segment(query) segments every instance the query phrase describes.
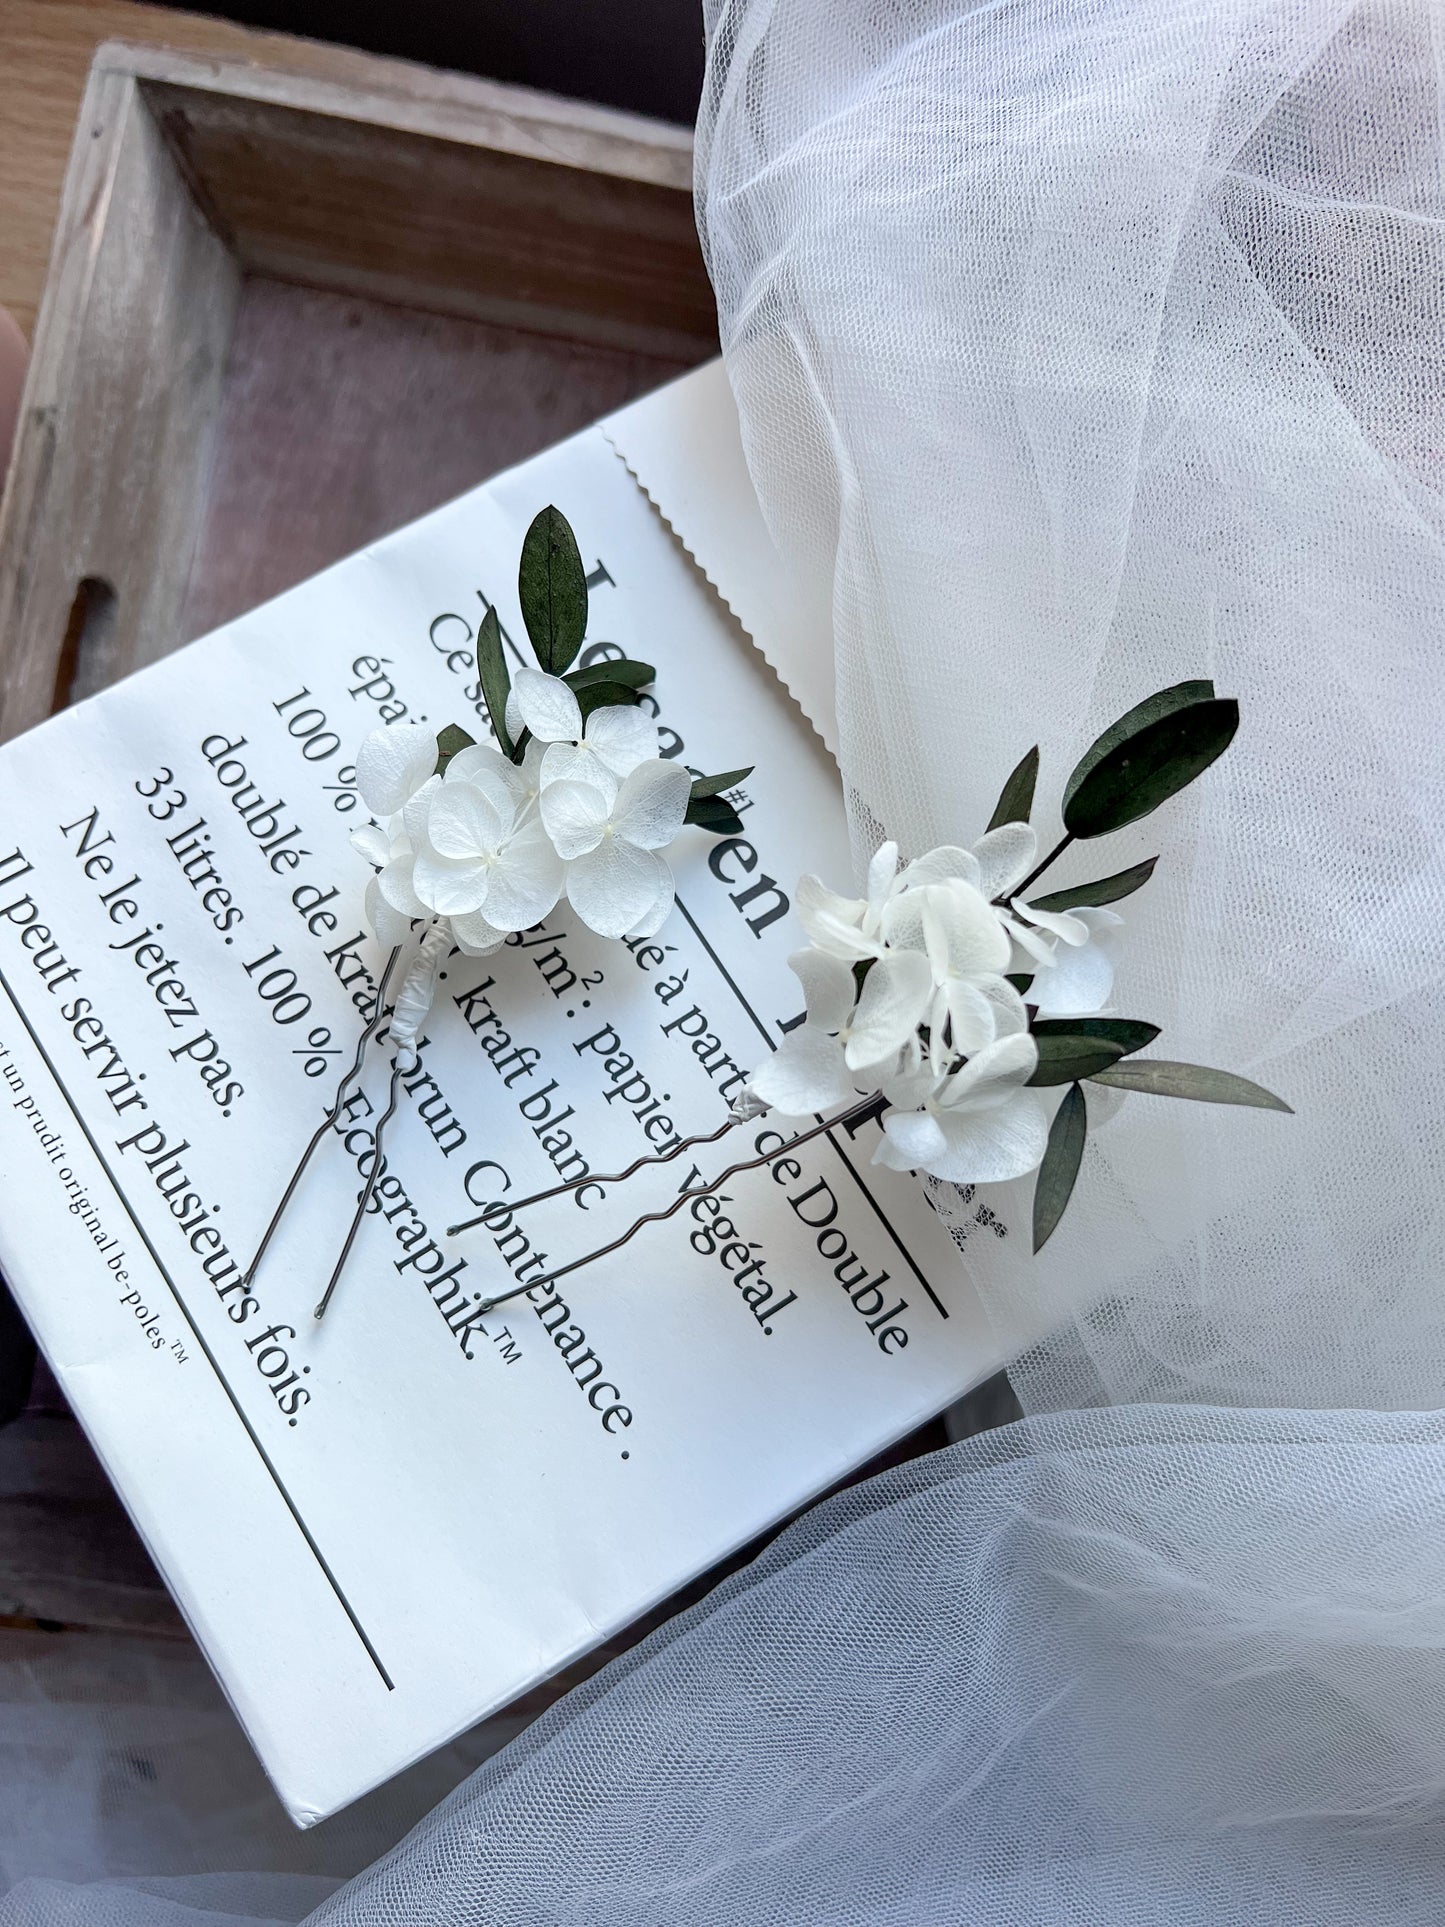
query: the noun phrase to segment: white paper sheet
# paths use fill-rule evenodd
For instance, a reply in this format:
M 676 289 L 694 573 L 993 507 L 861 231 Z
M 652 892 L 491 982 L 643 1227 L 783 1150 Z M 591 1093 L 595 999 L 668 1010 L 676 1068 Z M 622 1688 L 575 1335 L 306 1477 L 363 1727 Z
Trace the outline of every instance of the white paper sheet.
M 322 1818 L 591 1647 L 997 1367 L 999 1350 L 959 1278 L 956 1250 L 913 1180 L 869 1167 L 874 1125 L 738 1179 L 613 1257 L 478 1321 L 478 1299 L 595 1246 L 688 1181 L 691 1155 L 628 1187 L 590 1187 L 486 1232 L 447 1237 L 450 1222 L 586 1168 L 606 1174 L 678 1133 L 707 1128 L 801 1002 L 785 958 L 801 939 L 785 903 L 801 870 L 848 879 L 847 841 L 835 767 L 607 441 L 605 424 L 534 460 L 0 750 L 0 1259 L 65 1389 L 296 1821 Z M 698 770 L 757 763 L 739 802 L 747 835 L 723 843 L 692 830 L 673 848 L 680 906 L 655 942 L 627 949 L 592 938 L 565 907 L 493 960 L 453 959 L 392 1131 L 376 1202 L 324 1325 L 310 1315 L 351 1212 L 386 1080 L 382 1052 L 314 1166 L 253 1290 L 240 1277 L 299 1149 L 323 1113 L 381 964 L 359 915 L 367 868 L 347 842 L 358 821 L 346 772 L 362 735 L 388 713 L 481 727 L 471 641 L 489 598 L 520 635 L 513 583 L 522 531 L 549 499 L 571 518 L 594 579 L 590 635 L 653 662 L 667 740 Z M 780 1142 L 764 1121 L 700 1159 L 702 1170 Z

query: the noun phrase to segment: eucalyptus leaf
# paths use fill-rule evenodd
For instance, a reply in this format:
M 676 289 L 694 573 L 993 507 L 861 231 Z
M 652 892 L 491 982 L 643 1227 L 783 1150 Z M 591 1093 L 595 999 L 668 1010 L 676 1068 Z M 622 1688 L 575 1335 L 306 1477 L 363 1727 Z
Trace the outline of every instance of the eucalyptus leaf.
M 1070 1199 L 1080 1166 L 1087 1133 L 1087 1106 L 1080 1084 L 1075 1081 L 1066 1093 L 1050 1127 L 1046 1150 L 1037 1176 L 1033 1208 L 1033 1252 L 1037 1254 L 1055 1230 Z
M 1038 1051 L 1038 1063 L 1028 1083 L 1036 1088 L 1068 1083 L 1104 1071 L 1124 1054 L 1124 1046 L 1115 1040 L 1060 1026 L 1058 1030 L 1033 1031 Z
M 1071 1036 L 1116 1044 L 1121 1055 L 1128 1055 L 1146 1047 L 1160 1035 L 1159 1027 L 1146 1021 L 1107 1017 L 1037 1019 L 1032 1030 L 1036 1040 L 1049 1036 Z
M 989 832 L 1011 822 L 1028 822 L 1033 803 L 1040 758 L 1040 749 L 1036 746 L 1029 750 L 1007 779 L 987 828 Z
M 1026 995 L 1034 981 L 1034 973 L 1008 973 L 1005 980 L 1022 996 Z
M 740 834 L 744 828 L 741 819 L 735 810 L 719 797 L 690 798 L 684 819 L 685 823 L 697 826 L 719 835 L 732 836 Z
M 691 787 L 690 796 L 695 800 L 716 796 L 740 783 L 753 773 L 754 765 L 713 776 L 696 778 Z
M 447 724 L 437 735 L 438 758 L 434 774 L 443 775 L 451 759 L 463 749 L 474 745 L 475 739 L 457 724 Z
M 576 691 L 579 709 L 584 719 L 600 708 L 615 706 L 637 706 L 641 700 L 637 689 L 629 685 L 617 682 L 595 682 L 583 686 Z
M 653 666 L 634 659 L 618 658 L 600 660 L 584 668 L 569 671 L 563 679 L 575 692 L 595 682 L 616 682 L 639 688 L 655 682 L 656 672 Z
M 1212 1103 L 1241 1105 L 1293 1114 L 1292 1107 L 1278 1096 L 1244 1078 L 1222 1070 L 1169 1060 L 1141 1060 L 1088 1073 L 1092 1080 L 1122 1090 Z
M 572 529 L 558 508 L 550 505 L 539 512 L 528 529 L 522 547 L 518 585 L 522 616 L 540 667 L 546 672 L 560 677 L 570 667 L 582 644 L 586 627 L 588 596 L 585 572 Z
M 1029 899 L 1032 905 L 1045 911 L 1056 912 L 1082 907 L 1097 907 L 1117 901 L 1140 889 L 1150 879 L 1158 861 L 1156 857 L 1094 882 L 1070 886 L 1044 896 Z
M 1073 836 L 1086 839 L 1112 833 L 1145 816 L 1186 787 L 1227 749 L 1239 725 L 1239 709 L 1236 700 L 1212 698 L 1178 707 L 1123 739 L 1093 766 L 1064 805 L 1064 827 Z
M 505 658 L 500 625 L 494 605 L 485 612 L 477 637 L 477 665 L 481 688 L 499 748 L 510 759 L 515 749 L 505 722 L 506 703 L 510 688 L 510 677 Z
M 1096 766 L 1119 745 L 1142 729 L 1179 709 L 1214 697 L 1215 689 L 1211 680 L 1190 680 L 1158 691 L 1133 707 L 1105 730 L 1084 753 L 1066 784 L 1063 801 L 1065 808 L 1083 782 Z

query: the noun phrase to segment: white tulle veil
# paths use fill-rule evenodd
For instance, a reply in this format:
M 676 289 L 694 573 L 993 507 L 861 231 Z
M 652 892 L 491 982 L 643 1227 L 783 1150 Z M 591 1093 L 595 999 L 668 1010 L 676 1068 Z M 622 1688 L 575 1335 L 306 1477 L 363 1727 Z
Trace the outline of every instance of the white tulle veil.
M 1038 741 L 1045 828 L 1073 759 L 1102 725 L 1156 686 L 1206 674 L 1244 710 L 1235 748 L 1188 796 L 1109 845 L 1110 868 L 1162 853 L 1151 889 L 1131 901 L 1116 1006 L 1162 1024 L 1169 1054 L 1241 1070 L 1289 1097 L 1293 1119 L 1131 1096 L 1091 1143 L 1074 1204 L 1045 1254 L 960 1232 L 960 1259 L 1008 1326 L 1022 1305 L 1042 1333 L 1011 1373 L 1028 1418 L 887 1475 L 811 1513 L 756 1564 L 557 1707 L 315 1916 L 328 1924 L 825 1925 L 1287 1927 L 1438 1922 L 1445 1908 L 1445 1277 L 1445 13 L 1419 0 L 713 0 L 698 161 L 700 217 L 751 464 L 778 543 L 832 586 L 843 772 L 860 856 L 886 832 L 911 850 L 975 837 L 1018 755 Z M 110 1887 L 21 1889 L 0 1911 L 2 1926 L 239 1919 L 259 1898 Z

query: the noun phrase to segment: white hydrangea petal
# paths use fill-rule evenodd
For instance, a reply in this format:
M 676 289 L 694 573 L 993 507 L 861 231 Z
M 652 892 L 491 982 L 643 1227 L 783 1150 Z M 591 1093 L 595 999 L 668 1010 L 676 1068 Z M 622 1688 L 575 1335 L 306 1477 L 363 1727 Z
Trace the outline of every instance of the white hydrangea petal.
M 956 846 L 941 846 L 922 855 L 904 869 L 899 879 L 901 887 L 912 889 L 935 883 L 945 883 L 956 879 L 979 887 L 981 874 L 979 862 L 972 852 Z
M 541 793 L 539 804 L 542 822 L 560 857 L 568 861 L 579 858 L 596 849 L 603 839 L 607 827 L 611 804 L 610 798 L 591 784 L 568 780 L 547 784 Z
M 903 1111 L 921 1108 L 930 1101 L 938 1088 L 938 1080 L 917 1060 L 880 1074 L 877 1079 L 878 1087 L 894 1106 Z
M 806 1022 L 787 1034 L 776 1052 L 753 1072 L 748 1086 L 765 1104 L 785 1117 L 806 1117 L 847 1101 L 855 1092 L 846 1070 L 842 1048 L 831 1034 Z
M 1049 1113 L 1041 1097 L 1032 1091 L 1016 1090 L 1002 1103 L 985 1110 L 944 1110 L 939 1118 L 947 1149 L 925 1167 L 935 1177 L 959 1184 L 1003 1182 L 1026 1175 L 1041 1163 L 1048 1143 Z
M 512 802 L 503 785 L 497 785 L 501 795 L 489 794 L 477 783 L 470 782 L 456 785 L 441 784 L 431 798 L 426 827 L 426 839 L 436 856 L 460 860 L 474 859 L 497 849 L 509 831 L 513 812 Z
M 869 909 L 876 915 L 880 913 L 893 888 L 897 874 L 899 850 L 897 842 L 890 840 L 881 844 L 870 860 L 867 873 L 866 898 Z
M 1114 961 L 1100 942 L 1090 941 L 1080 948 L 1058 950 L 1051 966 L 1038 972 L 1028 997 L 1043 1017 L 1091 1016 L 1101 1011 L 1112 993 L 1115 970 Z
M 585 744 L 616 777 L 625 779 L 638 765 L 657 759 L 660 751 L 660 734 L 655 720 L 642 706 L 617 704 L 597 709 L 586 719 Z
M 1043 967 L 1052 964 L 1057 946 L 1056 940 L 1014 918 L 1004 917 L 1003 923 L 1014 945 L 1024 954 L 1022 964 L 1017 957 L 1012 960 L 1010 969 Z
M 609 808 L 616 798 L 620 785 L 619 779 L 586 744 L 556 743 L 545 746 L 541 761 L 539 791 L 561 780 L 585 783 L 602 792 L 608 800 Z
M 979 867 L 978 889 L 989 899 L 1008 894 L 1030 872 L 1037 860 L 1037 836 L 1032 827 L 1023 823 L 1010 823 L 988 832 L 974 845 L 973 853 Z
M 450 920 L 451 931 L 459 947 L 468 955 L 481 956 L 490 954 L 502 945 L 508 933 L 493 926 L 479 911 L 454 915 Z
M 368 882 L 364 902 L 365 919 L 379 943 L 389 950 L 401 945 L 410 935 L 412 920 L 391 906 L 381 894 L 379 877 L 373 876 Z
M 413 886 L 420 901 L 436 914 L 450 917 L 480 909 L 486 900 L 489 882 L 489 872 L 485 864 L 453 860 L 439 855 L 429 848 L 418 853 L 414 861 Z
M 590 852 L 579 857 L 568 866 L 566 887 L 568 898 L 586 925 L 602 937 L 620 938 L 656 913 L 660 901 L 668 900 L 673 887 L 671 873 L 665 861 L 652 851 L 643 850 L 616 837 L 606 837 Z
M 428 724 L 397 724 L 373 730 L 362 743 L 355 762 L 357 789 L 371 813 L 388 817 L 400 809 L 433 772 L 437 760 L 436 735 Z
M 478 742 L 457 752 L 448 763 L 443 780 L 450 784 L 482 779 L 485 788 L 487 778 L 500 780 L 518 804 L 526 799 L 520 781 L 521 771 L 490 742 Z
M 542 920 L 553 908 L 561 895 L 565 879 L 565 866 L 539 824 L 536 829 L 512 841 L 491 871 L 486 906 L 488 920 L 509 931 L 527 929 Z
M 1036 1069 L 1038 1058 L 1037 1047 L 1031 1035 L 1024 1033 L 1002 1037 L 977 1052 L 945 1085 L 938 1101 L 941 1110 L 987 1105 L 1003 1101 L 1011 1088 L 1023 1086 Z
M 1011 941 L 995 909 L 980 891 L 965 883 L 932 886 L 920 893 L 927 951 L 939 983 L 949 978 L 1001 973 L 1008 965 Z
M 901 893 L 887 904 L 880 920 L 880 935 L 892 951 L 926 952 L 926 934 L 923 915 L 930 889 L 937 885 Z
M 655 935 L 664 925 L 672 911 L 676 899 L 675 882 L 668 868 L 666 892 L 659 896 L 653 908 L 625 933 L 628 938 L 640 940 Z
M 1028 1029 L 1028 1016 L 1024 998 L 1003 976 L 984 976 L 973 980 L 973 987 L 990 1002 L 995 1038 L 1021 1033 Z
M 1041 929 L 1069 946 L 1080 947 L 1089 940 L 1089 927 L 1078 913 L 1043 911 L 1027 903 L 1020 903 L 1017 907 L 1020 916 L 1031 925 Z
M 514 685 L 509 685 L 504 707 L 504 722 L 507 735 L 514 745 L 525 729 L 525 725 Z
M 374 824 L 365 824 L 353 831 L 350 837 L 351 846 L 369 862 L 378 866 L 385 864 L 390 857 L 392 840 L 388 834 Z
M 521 765 L 509 765 L 522 807 L 535 802 L 543 785 L 542 772 L 546 756 L 553 746 L 532 737 L 524 749 Z
M 813 944 L 833 955 L 852 960 L 883 955 L 883 943 L 862 931 L 862 924 L 868 908 L 865 902 L 842 898 L 827 888 L 815 875 L 805 875 L 800 878 L 794 897 L 794 906 L 804 930 Z
M 691 790 L 692 774 L 684 764 L 655 758 L 636 766 L 622 783 L 613 806 L 611 819 L 617 835 L 641 849 L 656 850 L 667 847 L 682 829 Z
M 953 980 L 939 992 L 949 1020 L 951 1050 L 957 1053 L 972 1055 L 994 1041 L 996 1032 L 994 1007 L 977 982 L 972 980 Z
M 873 964 L 865 979 L 850 1030 L 845 1058 L 852 1069 L 881 1061 L 898 1050 L 922 1018 L 933 989 L 932 976 L 926 958 L 914 950 L 888 954 Z
M 583 737 L 583 723 L 576 695 L 562 679 L 528 667 L 516 670 L 512 685 L 520 718 L 533 735 L 545 742 L 562 741 L 576 742 Z
M 883 1121 L 884 1136 L 877 1145 L 872 1160 L 874 1164 L 907 1171 L 931 1169 L 934 1162 L 947 1152 L 947 1139 L 937 1119 L 927 1110 L 897 1110 L 887 1114 Z
M 401 814 L 401 834 L 412 849 L 420 848 L 427 840 L 427 822 L 432 798 L 441 785 L 442 779 L 433 774 L 414 794 L 403 807 Z
M 852 1012 L 856 999 L 856 986 L 852 964 L 812 947 L 792 953 L 787 961 L 802 985 L 808 1022 L 826 1031 L 836 1032 L 842 1029 Z
M 389 860 L 375 879 L 379 895 L 393 910 L 410 919 L 425 915 L 425 908 L 416 895 L 414 884 L 414 857 L 409 850 Z

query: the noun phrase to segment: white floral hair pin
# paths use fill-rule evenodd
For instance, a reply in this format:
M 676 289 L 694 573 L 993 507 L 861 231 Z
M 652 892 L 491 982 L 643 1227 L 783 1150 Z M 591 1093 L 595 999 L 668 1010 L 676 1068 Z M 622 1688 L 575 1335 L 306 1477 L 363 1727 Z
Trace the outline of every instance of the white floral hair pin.
M 519 1289 L 548 1284 L 626 1243 L 643 1225 L 664 1219 L 738 1175 L 838 1126 L 875 1115 L 883 1127 L 873 1162 L 961 1186 L 1013 1180 L 1036 1171 L 1032 1235 L 1036 1253 L 1057 1228 L 1080 1170 L 1089 1122 L 1086 1086 L 1101 1095 L 1129 1092 L 1290 1112 L 1282 1098 L 1231 1072 L 1138 1054 L 1160 1035 L 1155 1024 L 1106 1013 L 1124 919 L 1111 907 L 1149 882 L 1157 857 L 1099 879 L 1040 894 L 1036 886 L 1068 847 L 1124 829 L 1175 796 L 1223 754 L 1238 728 L 1239 706 L 1205 681 L 1188 681 L 1149 696 L 1105 731 L 1084 754 L 1064 788 L 1062 839 L 1040 860 L 1031 818 L 1040 750 L 1032 748 L 1009 777 L 984 836 L 969 849 L 944 845 L 901 865 L 897 844 L 885 841 L 871 860 L 863 898 L 837 896 L 813 876 L 802 878 L 794 902 L 810 944 L 788 959 L 802 986 L 806 1015 L 748 1081 L 743 1100 L 717 1130 L 630 1166 L 664 1162 L 766 1111 L 813 1123 L 763 1156 L 743 1160 L 638 1221 L 616 1240 Z M 511 1213 L 576 1187 L 560 1185 L 506 1207 Z M 486 1212 L 449 1229 L 453 1235 L 487 1221 Z M 519 1294 L 508 1290 L 479 1309 L 486 1311 Z M 1062 1087 L 1062 1099 L 1050 1112 L 1049 1094 Z
M 352 843 L 376 869 L 364 897 L 366 919 L 388 954 L 371 1016 L 329 1112 L 305 1148 L 246 1272 L 253 1278 L 307 1166 L 338 1117 L 371 1040 L 388 1014 L 387 989 L 401 968 L 387 1035 L 394 1056 L 388 1103 L 377 1125 L 371 1171 L 315 1316 L 322 1317 L 345 1266 L 380 1168 L 383 1133 L 396 1108 L 400 1076 L 416 1066 L 419 1035 L 432 1006 L 439 971 L 452 950 L 483 957 L 547 916 L 564 894 L 585 925 L 606 938 L 644 939 L 659 930 L 674 905 L 673 876 L 663 853 L 687 823 L 726 836 L 744 827 L 724 794 L 751 774 L 751 767 L 703 778 L 661 755 L 659 731 L 641 696 L 656 674 L 647 663 L 608 654 L 574 668 L 586 635 L 588 598 L 585 572 L 572 530 L 560 511 L 550 506 L 537 515 L 523 540 L 518 599 L 537 665 L 509 674 L 496 608 L 488 609 L 476 641 L 479 681 L 495 740 L 480 744 L 457 725 L 395 724 L 369 734 L 356 759 L 357 789 L 378 822 L 354 832 Z

